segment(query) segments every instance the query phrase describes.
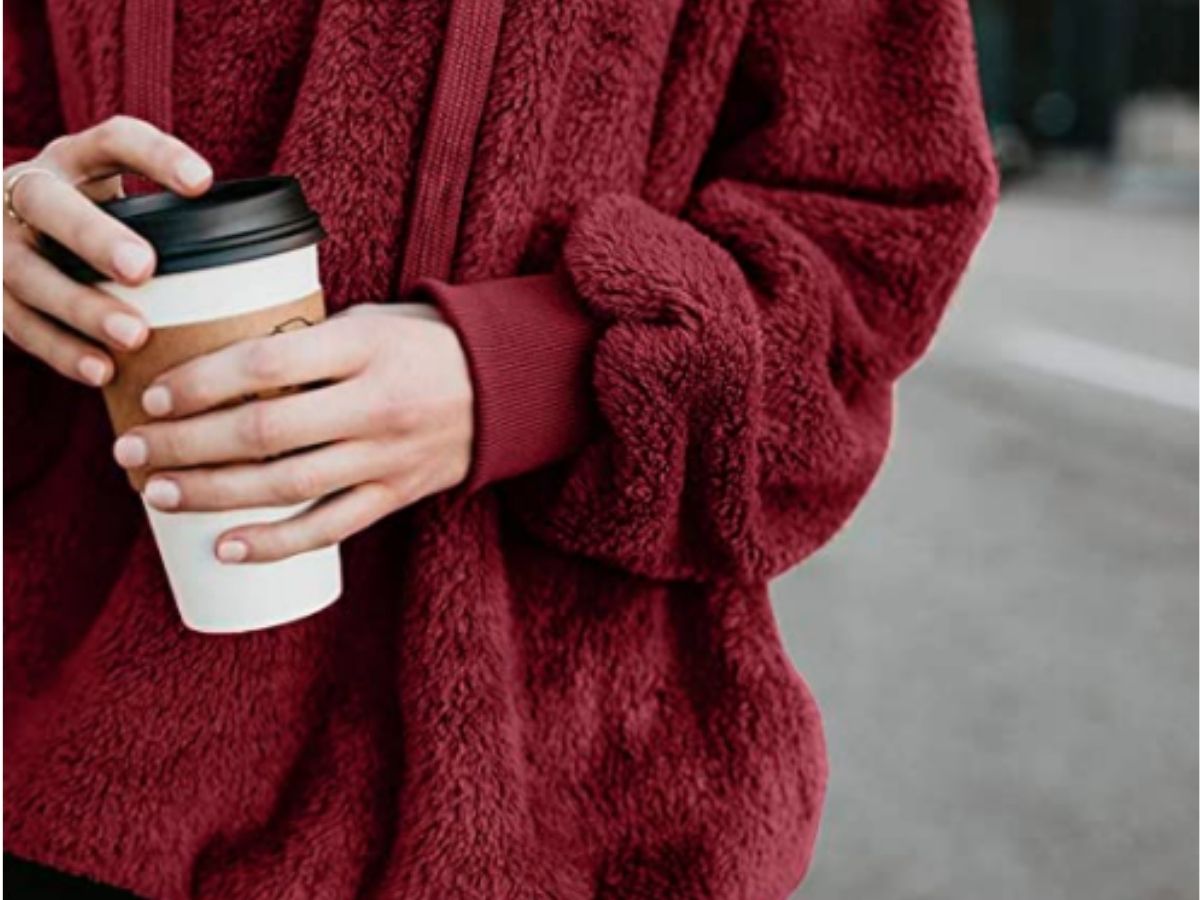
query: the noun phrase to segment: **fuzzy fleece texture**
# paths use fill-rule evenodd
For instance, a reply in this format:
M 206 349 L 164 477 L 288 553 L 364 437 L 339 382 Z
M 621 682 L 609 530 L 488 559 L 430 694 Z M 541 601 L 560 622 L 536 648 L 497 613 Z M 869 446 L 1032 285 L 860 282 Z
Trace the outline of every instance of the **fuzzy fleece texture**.
M 848 518 L 876 473 L 888 445 L 894 382 L 923 352 L 995 204 L 995 178 L 981 116 L 966 0 L 507 0 L 496 36 L 486 81 L 478 130 L 446 128 L 451 163 L 467 161 L 452 255 L 427 247 L 406 273 L 403 265 L 447 28 L 480 0 L 289 0 L 176 0 L 173 18 L 149 0 L 12 0 L 5 4 L 6 161 L 120 111 L 155 117 L 207 155 L 221 178 L 295 172 L 331 234 L 320 255 L 331 307 L 416 295 L 438 303 L 462 334 L 477 386 L 477 442 L 469 486 L 395 514 L 342 545 L 347 590 L 330 610 L 289 626 L 231 638 L 191 634 L 180 625 L 141 506 L 110 457 L 111 434 L 100 398 L 5 346 L 5 846 L 15 854 L 157 898 L 783 898 L 802 880 L 813 850 L 828 772 L 818 710 L 779 642 L 766 582 L 822 546 Z M 157 41 L 131 55 L 150 27 L 121 17 L 128 6 L 158 19 Z

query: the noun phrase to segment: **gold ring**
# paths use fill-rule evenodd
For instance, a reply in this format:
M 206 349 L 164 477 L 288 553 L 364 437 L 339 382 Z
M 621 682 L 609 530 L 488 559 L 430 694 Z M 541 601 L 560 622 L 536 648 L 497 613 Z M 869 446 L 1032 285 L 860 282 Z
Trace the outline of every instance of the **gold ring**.
M 17 185 L 24 177 L 34 174 L 39 174 L 55 178 L 59 177 L 56 173 L 46 168 L 36 166 L 26 165 L 17 167 L 4 178 L 3 193 L 3 205 L 5 214 L 12 219 L 19 225 L 27 227 L 27 223 L 24 219 L 16 210 L 13 204 L 13 194 Z

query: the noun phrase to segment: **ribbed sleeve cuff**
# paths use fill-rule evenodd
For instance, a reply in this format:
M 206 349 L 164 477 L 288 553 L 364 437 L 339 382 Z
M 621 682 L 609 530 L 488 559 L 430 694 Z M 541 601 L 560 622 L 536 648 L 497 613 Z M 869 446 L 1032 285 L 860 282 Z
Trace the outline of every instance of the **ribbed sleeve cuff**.
M 582 311 L 566 276 L 558 273 L 453 285 L 432 278 L 419 281 L 413 291 L 435 303 L 461 339 L 472 371 L 475 395 L 475 431 L 473 461 L 465 486 L 468 491 L 533 470 L 571 455 L 586 439 L 592 415 L 587 373 L 597 326 Z

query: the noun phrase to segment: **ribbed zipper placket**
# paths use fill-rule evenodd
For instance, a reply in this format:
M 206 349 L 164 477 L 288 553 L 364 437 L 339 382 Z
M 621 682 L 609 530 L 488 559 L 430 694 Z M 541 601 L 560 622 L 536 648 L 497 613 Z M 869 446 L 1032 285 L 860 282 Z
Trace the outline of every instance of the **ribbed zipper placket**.
M 400 281 L 401 296 L 418 280 L 424 277 L 449 278 L 458 237 L 464 199 L 475 150 L 475 144 L 491 78 L 503 11 L 503 0 L 452 0 L 431 110 L 428 117 L 416 181 L 415 197 L 409 218 Z

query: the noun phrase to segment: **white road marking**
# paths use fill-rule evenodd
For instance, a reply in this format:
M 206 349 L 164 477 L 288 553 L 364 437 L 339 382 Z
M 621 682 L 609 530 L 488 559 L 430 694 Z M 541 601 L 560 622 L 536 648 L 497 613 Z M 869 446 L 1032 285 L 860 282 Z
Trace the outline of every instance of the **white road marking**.
M 1195 369 L 1059 332 L 1042 329 L 1020 329 L 1001 334 L 998 349 L 1003 357 L 1025 367 L 1099 388 L 1148 400 L 1162 405 L 1194 412 L 1200 407 L 1200 373 Z

